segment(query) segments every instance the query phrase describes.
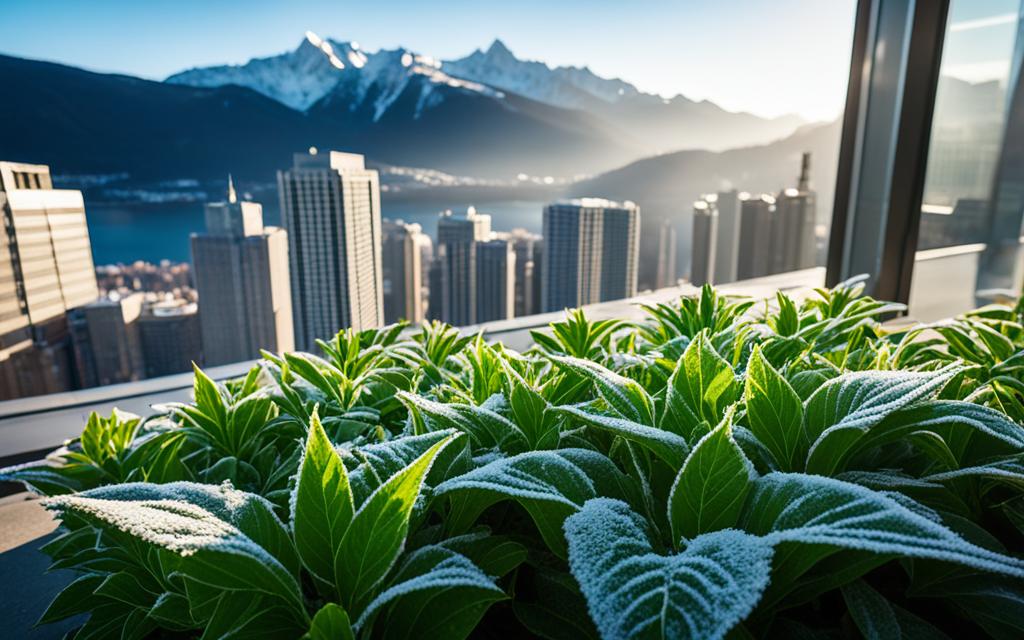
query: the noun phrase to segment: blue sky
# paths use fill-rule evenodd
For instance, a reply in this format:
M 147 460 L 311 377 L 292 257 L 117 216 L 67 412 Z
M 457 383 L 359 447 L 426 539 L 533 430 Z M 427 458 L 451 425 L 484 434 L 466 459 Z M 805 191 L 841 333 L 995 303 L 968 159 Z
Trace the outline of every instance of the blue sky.
M 252 57 L 271 55 L 297 46 L 307 29 L 326 37 L 357 41 L 366 49 L 405 47 L 439 58 L 459 57 L 500 37 L 517 56 L 556 64 L 586 65 L 601 75 L 622 78 L 649 92 L 711 99 L 727 108 L 772 116 L 793 112 L 815 119 L 835 117 L 841 110 L 845 96 L 855 0 L 517 0 L 513 1 L 469 0 L 272 1 L 266 0 L 0 0 L 0 53 L 61 62 L 100 71 L 116 71 L 158 80 L 187 67 L 224 63 L 242 63 Z

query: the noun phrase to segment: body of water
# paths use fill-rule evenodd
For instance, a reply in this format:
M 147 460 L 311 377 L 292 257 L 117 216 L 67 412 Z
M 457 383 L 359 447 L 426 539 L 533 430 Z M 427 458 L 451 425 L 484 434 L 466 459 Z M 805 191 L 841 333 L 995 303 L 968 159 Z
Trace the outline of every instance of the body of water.
M 158 262 L 165 259 L 177 262 L 191 261 L 190 233 L 205 231 L 203 203 L 173 203 L 161 204 L 139 203 L 90 203 L 86 201 L 86 213 L 95 264 L 129 263 L 139 260 Z M 496 231 L 507 231 L 519 226 L 537 234 L 541 231 L 543 202 L 515 200 L 475 204 L 479 212 L 492 214 L 492 228 Z M 419 223 L 431 237 L 436 237 L 436 221 L 440 211 L 450 207 L 457 215 L 463 214 L 468 203 L 384 203 L 382 205 L 382 217 L 394 220 L 401 219 L 409 223 Z M 276 202 L 263 204 L 265 225 L 278 225 L 281 220 Z

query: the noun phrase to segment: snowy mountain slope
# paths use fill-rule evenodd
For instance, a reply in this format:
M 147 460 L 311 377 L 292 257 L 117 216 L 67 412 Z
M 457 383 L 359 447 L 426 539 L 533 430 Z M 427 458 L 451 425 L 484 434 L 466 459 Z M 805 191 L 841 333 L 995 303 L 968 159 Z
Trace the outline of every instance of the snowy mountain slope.
M 249 88 L 297 110 L 304 111 L 321 98 L 335 86 L 349 56 L 358 61 L 363 54 L 355 46 L 323 41 L 308 31 L 307 36 L 294 51 L 264 58 L 253 59 L 243 65 L 226 65 L 191 69 L 172 75 L 165 80 L 169 83 L 211 88 L 232 84 Z
M 191 69 L 168 77 L 168 83 L 202 87 L 217 87 L 233 84 L 249 88 L 297 110 L 305 111 L 341 85 L 350 88 L 351 109 L 358 109 L 372 89 L 375 96 L 373 106 L 374 122 L 381 118 L 395 99 L 404 92 L 410 80 L 418 77 L 426 79 L 420 108 L 428 108 L 442 98 L 433 92 L 434 86 L 479 93 L 495 99 L 503 99 L 503 93 L 480 83 L 453 77 L 443 71 L 441 63 L 432 58 L 402 49 L 366 52 L 355 42 L 343 42 L 322 38 L 308 31 L 305 38 L 295 50 L 271 57 L 254 59 L 243 65 L 230 65 Z

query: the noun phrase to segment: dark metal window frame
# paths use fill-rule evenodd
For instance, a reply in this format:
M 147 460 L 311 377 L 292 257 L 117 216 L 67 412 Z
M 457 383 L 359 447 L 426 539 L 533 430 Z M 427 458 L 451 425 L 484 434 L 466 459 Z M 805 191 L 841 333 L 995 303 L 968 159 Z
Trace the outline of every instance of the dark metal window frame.
M 844 115 L 825 282 L 830 286 L 852 276 L 868 272 L 868 293 L 880 298 L 908 303 L 917 244 L 933 114 L 950 0 L 860 0 L 857 9 L 847 99 Z M 884 167 L 869 164 L 884 162 Z

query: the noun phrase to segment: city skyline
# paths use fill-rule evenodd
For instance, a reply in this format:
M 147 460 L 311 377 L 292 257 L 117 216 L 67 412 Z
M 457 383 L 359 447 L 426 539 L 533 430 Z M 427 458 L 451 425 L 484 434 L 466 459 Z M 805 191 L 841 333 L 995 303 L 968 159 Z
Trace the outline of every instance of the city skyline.
M 109 0 L 80 5 L 52 0 L 17 2 L 5 8 L 5 19 L 0 25 L 0 53 L 54 61 L 104 72 L 123 73 L 159 80 L 187 68 L 219 64 L 236 64 L 294 49 L 307 29 L 326 37 L 357 41 L 367 50 L 405 48 L 439 59 L 454 59 L 486 47 L 498 37 L 522 57 L 556 66 L 588 67 L 600 76 L 625 80 L 643 91 L 670 98 L 680 94 L 695 100 L 711 100 L 726 109 L 770 117 L 794 113 L 811 120 L 835 119 L 843 105 L 853 21 L 853 0 L 819 3 L 786 0 L 770 3 L 748 0 L 672 3 L 656 0 L 637 4 L 568 2 L 555 5 L 531 0 L 512 6 L 450 1 L 440 8 L 400 0 L 382 5 L 344 6 L 323 2 L 304 2 L 284 9 L 269 2 L 225 3 L 174 2 L 128 3 Z M 787 38 L 765 38 L 764 25 L 786 24 Z M 781 78 L 816 77 L 816 83 L 789 83 L 785 92 L 774 90 Z M 451 29 L 453 15 L 459 15 L 476 28 Z M 732 33 L 731 47 L 721 47 L 721 33 Z M 712 46 L 719 54 L 713 57 L 704 54 Z

